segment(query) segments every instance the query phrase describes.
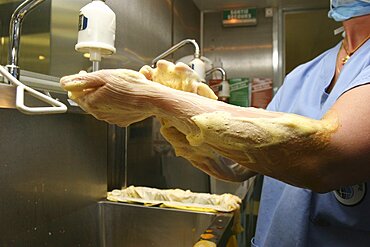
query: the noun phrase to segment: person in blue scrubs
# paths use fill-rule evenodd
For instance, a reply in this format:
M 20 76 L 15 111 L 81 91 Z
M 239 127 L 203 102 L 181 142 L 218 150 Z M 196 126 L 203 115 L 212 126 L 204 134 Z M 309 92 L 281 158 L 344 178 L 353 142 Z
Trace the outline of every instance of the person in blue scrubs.
M 344 40 L 333 48 L 325 52 L 313 60 L 298 67 L 287 76 L 283 85 L 269 105 L 267 110 L 294 113 L 316 119 L 320 119 L 336 104 L 341 104 L 353 113 L 348 114 L 343 111 L 343 117 L 351 124 L 348 128 L 353 128 L 353 143 L 347 144 L 356 146 L 356 142 L 369 142 L 370 135 L 369 128 L 363 128 L 363 121 L 370 123 L 364 119 L 369 118 L 370 82 L 370 1 L 332 1 L 329 16 L 338 21 L 343 21 L 345 32 Z M 320 246 L 329 247 L 352 246 L 356 247 L 365 246 L 370 246 L 370 202 L 369 183 L 363 182 L 349 186 L 341 187 L 336 190 L 326 193 L 316 193 L 308 189 L 299 188 L 269 177 L 265 177 L 262 192 L 256 234 L 252 242 L 252 246 L 266 247 L 271 246 Z M 339 176 L 351 176 L 354 171 L 356 162 L 363 163 L 360 159 L 347 160 L 347 173 L 338 173 Z M 361 155 L 365 153 L 369 154 L 368 146 L 359 144 L 364 150 L 353 151 Z M 337 179 L 335 173 L 337 168 L 333 166 L 333 180 Z M 369 159 L 366 165 L 370 166 Z M 363 172 L 369 172 L 364 168 Z
M 238 107 L 170 88 L 144 80 L 142 74 L 118 70 L 99 71 L 95 73 L 69 76 L 62 78 L 61 83 L 65 89 L 75 93 L 76 102 L 99 119 L 124 126 L 152 115 L 171 121 L 176 120 L 167 130 L 168 139 L 176 147 L 183 151 L 181 155 L 188 159 L 196 166 L 211 175 L 224 179 L 239 181 L 246 179 L 250 176 L 249 170 L 265 175 L 256 234 L 251 245 L 260 247 L 321 246 L 327 247 L 356 246 L 370 246 L 370 196 L 368 190 L 370 175 L 370 84 L 370 0 L 332 0 L 329 16 L 343 23 L 345 34 L 343 41 L 311 61 L 298 67 L 286 77 L 285 81 L 268 108 L 269 111 Z M 328 133 L 329 138 L 316 138 L 315 134 L 326 130 L 326 122 L 336 122 L 336 129 Z M 231 166 L 217 162 L 215 152 L 234 162 Z M 212 121 L 208 117 L 216 112 L 221 112 L 223 117 Z M 196 121 L 203 116 L 206 128 L 201 129 Z M 201 137 L 190 143 L 188 136 Z M 298 135 L 302 129 L 315 131 Z M 302 122 L 289 122 L 293 118 L 299 118 Z M 281 121 L 288 121 L 283 125 L 275 124 Z

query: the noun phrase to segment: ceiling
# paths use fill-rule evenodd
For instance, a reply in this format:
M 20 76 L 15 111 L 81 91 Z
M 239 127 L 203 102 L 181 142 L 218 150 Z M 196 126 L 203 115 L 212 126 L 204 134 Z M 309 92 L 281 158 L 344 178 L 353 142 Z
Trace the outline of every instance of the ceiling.
M 311 1 L 303 0 L 192 0 L 201 11 L 216 10 L 229 9 L 247 7 L 256 7 L 260 8 L 267 7 L 294 8 L 328 8 L 330 0 L 309 0 Z

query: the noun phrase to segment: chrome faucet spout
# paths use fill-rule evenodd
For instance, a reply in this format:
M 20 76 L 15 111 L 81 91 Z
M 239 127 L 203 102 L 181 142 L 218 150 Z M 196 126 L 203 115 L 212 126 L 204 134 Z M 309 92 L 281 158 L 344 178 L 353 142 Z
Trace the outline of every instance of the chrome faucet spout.
M 195 58 L 200 58 L 200 49 L 198 43 L 193 39 L 186 39 L 173 46 L 158 56 L 152 60 L 152 67 L 155 67 L 156 64 L 159 60 L 164 58 L 168 56 L 176 51 L 185 45 L 190 43 L 191 44 L 193 45 L 195 50 L 194 55 Z
M 225 70 L 223 68 L 217 67 L 219 68 L 214 68 L 209 70 L 206 72 L 206 76 L 210 75 L 211 74 L 216 71 L 219 71 L 220 72 L 222 76 L 222 80 L 225 81 L 227 78 Z
M 24 17 L 31 11 L 46 0 L 27 0 L 20 4 L 17 8 L 12 15 L 10 23 L 9 34 L 9 44 L 8 63 L 7 67 L 11 75 L 18 79 L 20 75 L 20 69 L 18 65 L 19 63 L 18 58 L 19 56 L 20 42 L 22 25 Z

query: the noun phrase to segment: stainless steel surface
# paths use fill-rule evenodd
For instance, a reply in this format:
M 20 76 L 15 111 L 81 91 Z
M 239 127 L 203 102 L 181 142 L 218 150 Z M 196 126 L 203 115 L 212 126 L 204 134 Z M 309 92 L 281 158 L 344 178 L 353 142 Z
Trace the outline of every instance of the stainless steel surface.
M 194 48 L 194 58 L 199 58 L 200 56 L 200 51 L 199 46 L 195 40 L 191 39 L 185 39 L 174 45 L 162 53 L 152 60 L 152 66 L 154 67 L 159 60 L 162 59 L 163 59 L 170 55 L 174 53 L 178 50 L 184 46 L 188 44 L 192 44 Z
M 0 4 L 4 4 L 16 2 L 20 2 L 23 0 L 0 0 Z
M 15 109 L 16 108 L 15 101 L 16 93 L 16 89 L 14 85 L 0 83 L 0 108 L 11 108 Z
M 128 165 L 127 184 L 130 185 L 143 186 L 159 188 L 172 188 L 189 189 L 195 192 L 209 192 L 209 176 L 194 167 L 185 159 L 177 157 L 172 153 L 168 153 L 162 154 L 155 151 L 154 136 L 159 135 L 159 128 L 156 128 L 154 124 L 154 120 L 151 118 L 135 124 L 129 127 L 128 136 Z
M 16 109 L 16 98 L 15 100 L 16 92 L 16 87 L 12 85 L 0 83 L 0 108 L 11 109 Z M 86 114 L 77 104 L 69 99 L 66 93 L 54 92 L 50 92 L 41 88 L 38 88 L 45 92 L 53 98 L 57 99 L 61 102 L 65 104 L 68 108 L 67 112 L 70 113 L 82 114 Z M 32 96 L 27 93 L 25 95 L 25 104 L 30 107 L 43 107 L 48 106 L 48 104 L 39 100 Z
M 35 89 L 44 90 L 66 94 L 67 92 L 61 88 L 59 81 L 60 81 L 60 78 L 43 74 L 28 71 L 22 70 L 20 72 L 20 80 L 26 85 L 31 87 Z
M 243 7 L 234 3 L 237 1 L 208 1 L 208 7 L 205 5 L 202 13 L 204 22 L 201 26 L 203 26 L 202 34 L 203 52 L 204 56 L 214 61 L 215 67 L 221 66 L 226 72 L 229 79 L 233 78 L 250 77 L 274 78 L 273 61 L 273 18 L 266 18 L 263 8 L 257 8 L 257 25 L 250 27 L 222 27 L 222 12 L 216 9 Z M 243 199 L 250 187 L 250 182 L 238 183 L 228 183 L 212 178 L 210 180 L 210 189 L 211 193 L 233 193 L 238 195 Z M 248 6 L 249 1 L 238 1 L 243 3 L 244 7 Z M 210 7 L 212 3 L 214 4 L 212 8 Z
M 68 108 L 67 112 L 72 113 L 86 114 L 77 104 L 69 99 L 66 92 L 61 88 L 59 82 L 59 78 L 32 72 L 26 71 L 21 70 L 20 81 L 26 85 L 35 89 L 43 92 L 47 92 L 50 97 L 57 99 L 61 102 L 65 104 Z M 15 101 L 16 99 L 16 88 L 14 85 L 10 85 L 2 83 L 0 83 L 0 108 L 9 108 L 16 109 Z M 26 105 L 31 107 L 42 106 L 47 106 L 49 105 L 35 98 L 26 93 L 25 97 L 25 101 Z
M 127 177 L 127 128 L 122 128 L 115 125 L 109 125 L 108 130 L 108 153 L 107 166 L 108 176 L 107 185 L 108 191 L 115 189 L 120 189 L 126 187 Z
M 317 7 L 329 7 L 329 0 L 313 0 L 309 1 L 303 0 L 193 0 L 199 9 L 203 11 L 214 10 L 230 9 L 250 7 L 264 8 L 265 7 L 277 7 L 284 8 L 291 7 L 289 8 L 296 7 L 301 7 L 303 6 L 308 8 Z
M 199 39 L 199 11 L 193 3 L 188 0 L 158 1 L 130 0 L 121 2 L 113 1 L 106 2 L 117 14 L 117 55 L 104 59 L 102 63 L 103 67 L 127 67 L 137 69 L 146 64 L 150 64 L 153 58 L 168 48 L 186 38 Z M 152 118 L 128 127 L 128 151 L 127 155 L 128 163 L 127 184 L 161 188 L 175 188 L 190 189 L 197 192 L 209 192 L 209 176 L 195 168 L 186 160 L 176 157 L 172 154 L 165 155 L 154 152 L 153 136 L 159 134 L 159 129 L 154 129 Z M 193 46 L 185 46 L 174 54 L 174 60 L 193 53 Z M 122 60 L 116 60 L 118 56 Z
M 129 0 L 125 1 L 108 1 L 107 3 L 116 14 L 117 22 L 116 43 L 117 53 L 111 57 L 103 59 L 101 66 L 103 68 L 123 68 L 138 69 L 145 64 L 149 64 L 154 57 L 171 45 L 171 10 L 172 1 L 162 0 L 155 1 L 135 0 Z M 89 61 L 80 54 L 74 51 L 74 46 L 77 40 L 78 11 L 81 7 L 89 2 L 89 0 L 78 1 L 70 0 L 53 0 L 52 7 L 51 37 L 52 41 L 51 46 L 52 59 L 51 64 L 51 74 L 57 76 L 68 74 L 77 73 L 80 69 L 91 70 L 91 65 Z
M 228 74 L 228 78 L 253 77 L 264 77 L 273 78 L 272 53 L 272 18 L 266 18 L 264 15 L 264 9 L 257 9 L 257 17 L 258 21 L 257 26 L 251 27 L 222 28 L 222 16 L 221 12 L 204 13 L 204 55 L 214 61 L 218 60 L 222 62 L 222 66 Z
M 301 0 L 230 0 L 192 0 L 202 12 L 202 16 L 207 16 L 207 13 L 228 9 L 255 7 L 260 8 L 273 7 L 274 11 L 272 29 L 272 53 L 273 81 L 275 90 L 282 85 L 285 76 L 284 69 L 284 51 L 285 53 L 284 43 L 283 12 L 287 10 L 311 9 L 324 8 L 328 9 L 330 0 L 318 0 L 309 1 Z M 265 67 L 263 61 L 260 61 L 261 67 Z M 203 46 L 203 39 L 201 39 L 201 49 Z M 200 29 L 207 31 L 204 27 Z M 249 38 L 242 35 L 245 39 Z M 201 37 L 204 36 L 201 32 Z M 268 62 L 268 63 L 270 67 L 270 62 Z
M 281 8 L 274 8 L 273 11 L 273 25 L 272 29 L 273 35 L 272 33 L 273 39 L 273 52 L 272 56 L 273 70 L 274 77 L 273 78 L 273 87 L 275 92 L 277 92 L 277 90 L 283 83 L 285 75 L 284 76 L 283 69 L 283 56 L 284 52 L 283 37 L 283 21 L 282 12 L 283 12 Z
M 218 246 L 222 247 L 228 245 L 228 242 L 232 234 L 233 221 L 233 217 L 229 214 L 218 214 L 213 220 L 211 224 L 206 228 L 212 231 L 210 232 L 206 230 L 204 233 L 207 234 L 213 234 L 215 237 L 207 240 L 214 243 Z M 203 238 L 198 239 L 202 241 Z
M 107 1 L 108 5 L 115 11 L 117 18 L 116 47 L 118 53 L 102 60 L 101 68 L 121 68 L 138 69 L 142 66 L 151 62 L 153 58 L 176 43 L 186 38 L 199 39 L 199 12 L 194 3 L 184 0 L 158 0 L 154 1 L 140 0 L 127 0 L 123 1 Z M 80 8 L 90 2 L 90 0 L 54 0 L 45 2 L 42 6 L 52 3 L 49 11 L 43 8 L 43 14 L 39 13 L 39 9 L 34 10 L 38 16 L 48 16 L 51 22 L 40 18 L 33 22 L 34 16 L 30 15 L 24 25 L 26 33 L 23 41 L 20 57 L 21 66 L 28 70 L 32 70 L 59 77 L 64 75 L 77 73 L 82 70 L 92 71 L 91 62 L 81 54 L 75 51 L 74 47 L 77 41 L 78 17 Z M 32 29 L 27 21 L 32 18 L 33 30 L 37 27 L 43 27 L 43 32 L 47 29 L 49 33 L 36 33 L 28 36 L 28 30 Z M 190 53 L 193 47 L 185 47 L 173 56 L 179 58 Z M 35 61 L 40 61 L 40 66 L 34 66 Z M 49 49 L 40 49 L 41 44 Z M 6 36 L 3 41 L 7 43 Z M 43 60 L 38 60 L 39 55 Z
M 97 202 L 105 197 L 107 189 L 108 151 L 108 125 L 86 114 L 67 114 L 56 116 L 25 116 L 13 109 L 0 109 L 1 128 L 0 157 L 0 232 L 0 246 L 99 246 L 100 240 L 99 232 L 101 225 L 97 216 Z M 199 35 L 199 10 L 187 0 L 160 0 L 156 1 L 128 0 L 126 1 L 106 1 L 117 14 L 117 55 L 103 59 L 102 68 L 128 68 L 137 69 L 150 62 L 157 54 L 186 37 L 197 39 Z M 171 156 L 161 156 L 153 152 L 152 138 L 153 132 L 151 119 L 128 128 L 128 163 L 127 183 L 162 188 L 170 188 L 177 187 L 200 192 L 209 192 L 209 177 L 193 167 L 185 160 Z M 57 77 L 67 74 L 78 73 L 80 69 L 90 70 L 91 62 L 73 49 L 77 39 L 78 12 L 80 8 L 91 0 L 52 0 L 51 13 L 50 34 L 44 31 L 38 39 L 30 39 L 32 55 L 40 53 L 40 43 L 50 51 L 51 57 L 46 56 L 44 69 L 50 69 L 50 74 Z M 8 93 L 7 107 L 11 108 L 13 96 L 14 87 L 4 84 Z M 36 64 L 31 57 L 22 55 L 26 50 L 21 47 L 20 62 L 27 60 L 31 64 Z M 52 96 L 60 98 L 64 102 L 66 95 L 51 91 Z M 24 26 L 28 24 L 39 27 L 39 22 L 28 23 L 28 16 Z M 117 166 L 121 169 L 123 164 L 118 161 Z M 127 155 L 123 153 L 116 153 L 121 157 Z M 50 12 L 44 12 L 45 16 L 50 16 Z M 30 100 L 29 104 L 39 104 Z M 42 77 L 46 81 L 51 79 Z
M 217 243 L 222 243 L 223 237 L 230 236 L 230 229 L 232 221 L 232 214 L 215 214 L 194 212 L 171 209 L 152 207 L 146 207 L 137 205 L 106 202 L 101 202 L 99 206 L 101 207 L 101 222 L 100 226 L 101 236 L 101 246 L 113 247 L 126 246 L 124 247 L 151 246 L 167 246 L 186 247 L 191 246 L 199 240 L 201 234 L 210 227 L 216 231 L 216 226 L 222 226 L 224 229 L 220 229 Z
M 18 61 L 20 45 L 21 35 L 22 23 L 25 16 L 40 4 L 46 0 L 26 0 L 15 10 L 11 18 L 9 30 L 9 44 L 8 63 L 7 68 L 8 66 L 9 71 L 15 78 L 19 79 L 20 73 L 19 63 Z
M 45 74 L 49 74 L 50 50 L 50 19 L 51 1 L 46 1 L 41 4 L 28 15 L 25 18 L 22 25 L 22 35 L 20 45 L 19 59 L 18 62 L 21 69 Z M 16 1 L 0 1 L 0 47 L 1 45 L 0 56 L 1 61 L 0 64 L 5 65 L 8 63 L 9 28 L 11 16 L 14 11 L 23 1 L 18 0 Z
M 52 0 L 51 3 L 50 37 L 50 67 L 49 74 L 55 76 L 60 77 L 65 75 L 78 73 L 81 70 L 91 70 L 91 62 L 80 53 L 76 52 L 74 48 L 77 42 L 79 10 L 92 0 Z
M 99 70 L 100 68 L 100 62 L 98 61 L 93 61 L 92 64 L 92 71 L 94 72 Z
M 222 80 L 226 80 L 227 78 L 225 70 L 222 68 L 214 68 L 212 69 L 207 71 L 206 74 L 207 76 L 212 74 L 212 73 L 217 71 L 221 73 L 222 79 Z
M 124 167 L 124 172 L 123 176 L 124 176 L 123 184 L 122 188 L 126 188 L 128 185 L 128 151 L 127 153 L 128 147 L 128 127 L 125 127 L 124 130 L 124 151 L 123 155 Z
M 186 0 L 160 0 L 156 1 L 138 0 L 129 0 L 125 1 L 107 1 L 108 5 L 115 11 L 117 18 L 117 25 L 116 42 L 117 54 L 108 58 L 104 58 L 101 64 L 101 68 L 125 68 L 138 69 L 145 64 L 150 64 L 153 58 L 167 48 L 186 38 L 199 39 L 199 11 L 193 3 Z M 171 157 L 162 159 L 159 155 L 153 153 L 151 138 L 153 134 L 150 123 L 149 130 L 134 136 L 138 139 L 128 153 L 128 159 L 130 164 L 128 175 L 132 178 L 127 179 L 131 184 L 144 185 L 155 187 L 174 187 L 178 185 L 185 189 L 189 188 L 197 191 L 209 191 L 208 176 L 194 168 L 186 161 L 180 158 Z M 46 59 L 42 61 L 50 65 L 50 74 L 58 77 L 68 74 L 78 73 L 82 69 L 91 71 L 91 62 L 73 49 L 77 40 L 78 14 L 81 7 L 87 4 L 90 0 L 75 1 L 71 0 L 52 0 L 51 4 L 50 42 L 44 43 L 50 45 L 50 60 Z M 28 59 L 34 64 L 36 63 L 27 56 L 21 56 L 27 50 L 37 51 L 41 48 L 33 45 L 30 49 L 22 49 L 20 60 Z M 188 46 L 178 51 L 173 57 L 180 57 L 184 54 L 188 54 L 194 47 Z M 193 176 L 198 179 L 189 186 L 188 178 Z M 24 27 L 29 24 L 39 26 L 43 23 L 37 22 L 29 23 L 25 20 Z M 187 174 L 187 177 L 177 173 L 179 169 Z M 132 131 L 128 130 L 129 133 L 137 131 L 134 125 Z M 40 43 L 40 40 L 35 40 L 31 43 Z M 48 10 L 43 10 L 46 14 L 50 14 Z M 129 138 L 129 147 L 133 138 Z M 35 16 L 30 15 L 27 20 Z M 46 1 L 42 6 L 50 2 Z M 149 121 L 143 123 L 148 125 Z
M 193 39 L 199 42 L 200 36 L 200 14 L 199 10 L 193 2 L 188 0 L 173 0 L 172 7 L 172 23 L 171 42 L 171 46 L 185 39 Z M 194 51 L 192 46 L 186 46 L 179 50 L 173 55 L 173 61 L 176 61 L 181 58 L 190 54 L 193 54 Z
M 97 202 L 106 197 L 107 165 L 107 124 L 96 120 L 89 115 L 73 114 L 34 116 L 24 115 L 13 109 L 0 109 L 1 128 L 0 157 L 0 246 L 97 246 L 98 240 L 98 229 L 97 220 L 91 210 Z
M 172 0 L 158 0 L 154 1 L 142 0 L 126 0 L 124 1 L 106 1 L 107 5 L 116 13 L 117 20 L 116 41 L 115 45 L 117 49 L 117 53 L 103 60 L 101 64 L 102 68 L 126 68 L 139 70 L 143 65 L 150 65 L 153 58 L 171 46 L 172 4 Z

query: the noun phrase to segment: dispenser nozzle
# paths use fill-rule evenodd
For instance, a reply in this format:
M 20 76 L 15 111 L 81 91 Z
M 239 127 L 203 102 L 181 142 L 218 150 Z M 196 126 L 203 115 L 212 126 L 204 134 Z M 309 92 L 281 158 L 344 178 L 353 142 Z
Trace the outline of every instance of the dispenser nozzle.
M 113 55 L 116 51 L 114 46 L 116 25 L 116 14 L 106 5 L 104 0 L 93 0 L 92 2 L 84 6 L 80 11 L 80 21 L 78 39 L 75 49 L 80 52 L 90 54 L 90 60 L 93 64 L 93 71 L 99 70 L 99 67 L 102 55 Z
M 91 50 L 90 48 L 90 61 L 92 61 L 92 71 L 94 72 L 99 70 L 100 68 L 101 57 L 101 53 L 100 49 L 96 49 L 92 48 Z

